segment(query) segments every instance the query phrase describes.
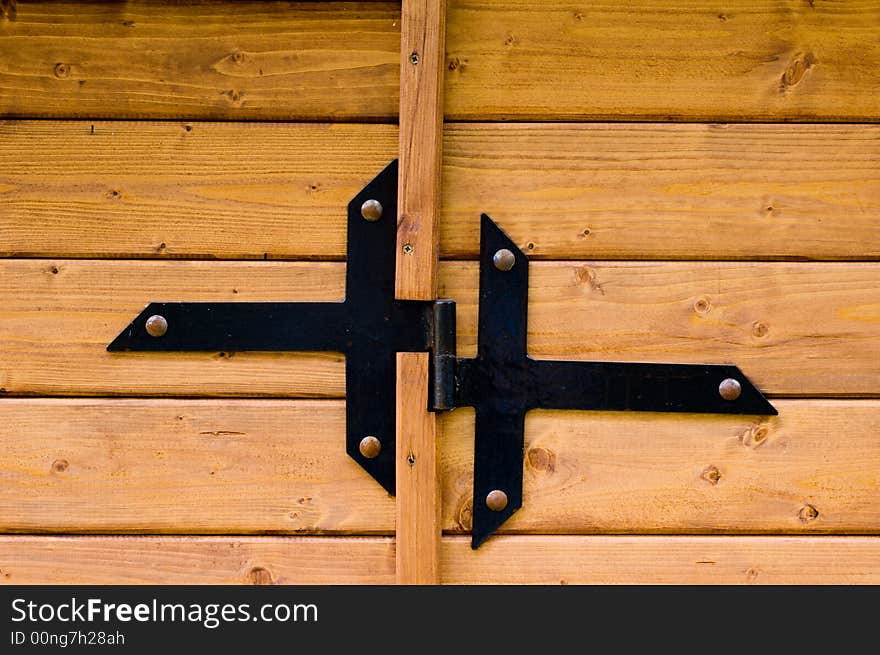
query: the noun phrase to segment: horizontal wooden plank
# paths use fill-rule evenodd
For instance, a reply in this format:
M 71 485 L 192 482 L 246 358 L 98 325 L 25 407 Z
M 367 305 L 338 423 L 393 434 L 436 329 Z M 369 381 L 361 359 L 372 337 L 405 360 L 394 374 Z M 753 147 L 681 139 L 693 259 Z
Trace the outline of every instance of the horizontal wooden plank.
M 394 584 L 394 544 L 392 538 L 320 537 L 88 537 L 0 536 L 0 584 L 171 584 L 175 585 L 236 584 Z
M 876 395 L 880 390 L 880 297 L 878 264 L 866 263 L 766 263 L 538 262 L 531 264 L 528 327 L 529 354 L 540 358 L 735 364 L 767 394 L 807 396 Z M 440 296 L 454 298 L 458 304 L 458 353 L 469 356 L 475 352 L 477 320 L 477 266 L 473 263 L 457 263 L 442 270 Z
M 355 2 L 173 2 L 165 0 L 145 0 L 137 2 L 89 2 L 19 3 L 16 12 L 0 22 L 0 117 L 146 117 L 151 118 L 392 120 L 397 116 L 399 68 L 399 3 Z
M 479 214 L 488 212 L 531 258 L 650 259 L 876 259 L 880 252 L 880 126 L 863 125 L 635 124 L 457 124 L 447 125 L 444 147 L 444 207 L 441 236 L 444 257 L 475 257 L 479 240 Z
M 493 538 L 474 552 L 465 538 L 445 538 L 441 546 L 443 581 L 450 584 L 506 583 L 517 584 L 877 584 L 880 579 L 880 539 L 869 537 L 735 537 L 510 536 Z M 314 537 L 56 537 L 0 536 L 0 584 L 394 584 L 394 544 L 392 538 Z
M 323 532 L 373 534 L 394 532 L 394 500 L 345 453 L 345 415 L 343 401 L 90 400 L 42 399 L 6 399 L 0 402 L 0 436 L 5 447 L 0 462 L 0 532 L 132 533 L 312 533 Z
M 344 356 L 333 353 L 107 353 L 105 347 L 151 301 L 271 301 L 340 300 L 344 294 L 344 264 L 329 263 L 229 262 L 222 263 L 65 260 L 7 260 L 0 262 L 0 296 L 5 299 L 0 311 L 0 388 L 6 393 L 34 395 L 128 395 L 293 396 L 338 397 L 344 395 Z
M 875 396 L 880 394 L 880 296 L 878 263 L 765 263 L 537 262 L 532 265 L 529 316 L 529 346 L 531 355 L 544 358 L 721 363 L 735 363 L 765 392 L 776 395 L 811 396 Z M 106 353 L 105 347 L 149 301 L 231 301 L 338 300 L 343 296 L 344 264 L 296 262 L 212 262 L 49 260 L 0 260 L 0 387 L 3 393 L 31 395 L 163 395 L 340 397 L 344 393 L 343 356 L 325 353 Z M 458 302 L 458 345 L 461 356 L 475 353 L 478 273 L 476 262 L 448 262 L 441 267 L 441 294 Z
M 446 115 L 455 120 L 543 119 L 774 120 L 877 120 L 880 116 L 880 44 L 876 36 L 880 7 L 874 0 L 855 0 L 844 3 L 819 0 L 745 0 L 725 6 L 711 0 L 697 0 L 675 7 L 662 0 L 639 0 L 622 4 L 611 0 L 578 5 L 558 0 L 450 0 L 447 21 Z
M 533 259 L 880 259 L 880 173 L 880 126 L 864 125 L 449 124 L 445 127 L 441 251 L 445 258 L 475 258 L 479 251 L 479 214 L 488 212 Z M 343 259 L 345 255 L 345 209 L 349 200 L 397 153 L 397 127 L 386 125 L 231 123 L 0 121 L 0 256 L 264 259 Z
M 509 533 L 880 533 L 880 401 L 776 401 L 780 416 L 766 418 L 591 412 L 536 411 L 527 415 L 524 466 L 524 506 L 501 529 Z M 473 411 L 457 410 L 443 418 L 443 527 L 452 532 L 471 530 L 473 472 Z
M 120 399 L 5 399 L 0 402 L 0 436 L 5 447 L 0 457 L 0 532 L 235 534 L 276 533 L 322 533 L 393 534 L 395 502 L 345 454 L 343 401 Z M 594 412 L 532 412 L 526 423 L 524 506 L 502 529 L 512 533 L 874 533 L 880 531 L 880 443 L 880 401 L 781 400 L 778 418 L 665 415 Z M 462 408 L 443 416 L 440 458 L 443 484 L 443 528 L 450 533 L 470 530 L 473 464 L 473 413 Z
M 878 584 L 880 580 L 880 537 L 738 537 L 508 536 L 492 538 L 476 551 L 472 551 L 467 538 L 447 538 L 442 543 L 442 580 L 449 584 Z
M 303 259 L 346 257 L 346 205 L 397 153 L 397 127 L 385 125 L 235 123 L 0 121 L 0 255 L 9 256 Z

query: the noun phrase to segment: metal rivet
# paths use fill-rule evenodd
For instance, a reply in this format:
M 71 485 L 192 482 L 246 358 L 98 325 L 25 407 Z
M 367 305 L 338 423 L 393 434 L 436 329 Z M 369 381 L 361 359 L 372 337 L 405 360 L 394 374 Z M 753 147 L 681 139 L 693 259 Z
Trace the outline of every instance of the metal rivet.
M 508 249 L 500 249 L 493 255 L 493 262 L 496 268 L 501 271 L 508 271 L 512 269 L 516 261 L 514 253 Z
M 361 210 L 361 214 L 364 219 L 370 222 L 378 221 L 382 216 L 383 208 L 380 202 L 374 199 L 367 199 L 362 205 Z
M 489 509 L 496 512 L 500 512 L 506 508 L 508 504 L 508 498 L 506 493 L 497 489 L 489 492 L 486 498 L 486 504 Z
M 359 448 L 361 455 L 368 459 L 374 459 L 381 453 L 381 442 L 374 436 L 366 436 L 360 441 Z
M 404 245 L 402 249 L 404 254 L 409 255 L 411 255 L 414 251 L 414 247 L 410 244 L 408 243 Z
M 160 337 L 166 334 L 168 326 L 167 320 L 162 315 L 152 315 L 147 320 L 145 326 L 146 332 L 153 337 Z
M 732 378 L 727 378 L 720 383 L 719 388 L 719 393 L 723 399 L 731 401 L 740 397 L 742 389 L 740 383 L 736 380 Z

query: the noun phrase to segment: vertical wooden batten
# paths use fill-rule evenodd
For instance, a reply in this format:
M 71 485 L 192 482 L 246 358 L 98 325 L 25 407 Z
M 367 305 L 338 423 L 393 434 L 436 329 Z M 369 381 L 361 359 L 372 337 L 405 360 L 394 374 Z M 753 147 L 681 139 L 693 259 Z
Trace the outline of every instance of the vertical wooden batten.
M 441 493 L 439 481 L 435 415 L 428 411 L 428 389 L 429 355 L 425 353 L 397 353 L 397 412 L 397 466 L 396 470 L 397 510 L 396 544 L 397 580 L 399 584 L 435 584 L 439 582 L 439 548 L 441 532 Z
M 440 184 L 443 111 L 443 66 L 445 58 L 445 26 L 446 0 L 404 0 L 402 4 L 397 254 L 396 259 L 396 297 L 400 299 L 435 300 L 438 283 Z M 396 553 L 397 583 L 402 584 L 439 584 L 439 548 L 441 533 L 440 486 L 437 463 L 436 418 L 428 409 L 429 359 L 426 353 L 399 353 L 397 361 L 397 475 L 397 530 Z
M 446 0 L 404 0 L 402 4 L 401 33 L 401 48 L 398 210 L 396 297 L 400 299 L 429 300 L 436 298 L 437 284 L 438 237 L 443 109 L 443 78 Z

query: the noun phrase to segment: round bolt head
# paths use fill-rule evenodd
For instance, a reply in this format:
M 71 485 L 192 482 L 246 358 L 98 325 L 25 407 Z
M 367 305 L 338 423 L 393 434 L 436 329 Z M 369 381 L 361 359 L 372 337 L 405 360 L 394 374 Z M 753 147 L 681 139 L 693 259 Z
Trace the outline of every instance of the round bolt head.
M 742 390 L 741 385 L 738 381 L 732 378 L 727 378 L 720 383 L 719 388 L 719 393 L 723 399 L 730 401 L 735 400 L 739 398 Z
M 506 493 L 497 489 L 489 492 L 486 497 L 486 504 L 489 509 L 495 512 L 499 512 L 505 509 L 508 504 L 508 497 Z
M 168 326 L 167 320 L 162 315 L 152 315 L 147 320 L 145 324 L 146 333 L 153 337 L 161 337 L 166 334 Z
M 362 204 L 361 211 L 362 217 L 369 222 L 377 222 L 382 216 L 383 212 L 383 208 L 380 202 L 374 199 L 368 199 Z
M 359 449 L 362 456 L 368 459 L 374 459 L 381 453 L 381 442 L 374 436 L 370 435 L 363 438 L 360 442 Z
M 508 271 L 512 269 L 516 260 L 514 253 L 508 249 L 500 249 L 493 255 L 493 262 L 496 268 L 501 271 Z

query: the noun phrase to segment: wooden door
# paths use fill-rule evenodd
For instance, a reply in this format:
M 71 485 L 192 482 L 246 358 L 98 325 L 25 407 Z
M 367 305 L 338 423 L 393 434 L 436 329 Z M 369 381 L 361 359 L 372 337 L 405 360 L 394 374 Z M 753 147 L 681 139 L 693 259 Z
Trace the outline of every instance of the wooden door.
M 3 2 L 0 9 L 0 186 L 0 580 L 12 583 L 823 583 L 880 582 L 880 79 L 880 7 L 872 0 L 750 0 L 732 3 L 698 0 L 674 7 L 658 0 L 576 3 L 542 0 L 355 2 Z M 470 550 L 474 413 L 466 408 L 439 415 L 426 413 L 427 355 L 400 354 L 398 376 L 398 497 L 390 497 L 344 453 L 344 359 L 333 353 L 200 353 L 112 355 L 104 347 L 149 300 L 260 301 L 333 300 L 344 294 L 346 204 L 388 161 L 400 157 L 397 294 L 402 298 L 457 300 L 459 355 L 474 355 L 480 213 L 488 212 L 532 260 L 528 328 L 531 354 L 562 359 L 735 363 L 770 397 L 781 413 L 773 418 L 544 411 L 530 412 L 526 425 L 524 508 L 480 549 Z

